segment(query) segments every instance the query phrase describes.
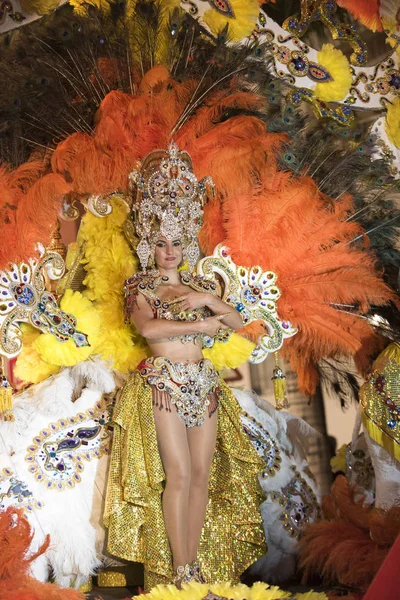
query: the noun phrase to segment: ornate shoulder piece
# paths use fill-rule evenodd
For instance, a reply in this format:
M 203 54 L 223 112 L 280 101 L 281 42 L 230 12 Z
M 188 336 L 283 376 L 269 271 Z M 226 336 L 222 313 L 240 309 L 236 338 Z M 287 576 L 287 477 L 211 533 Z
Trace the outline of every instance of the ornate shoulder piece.
M 254 266 L 250 269 L 235 264 L 231 258 L 227 248 L 220 244 L 215 248 L 213 255 L 203 258 L 199 263 L 197 268 L 199 273 L 206 276 L 212 276 L 216 272 L 223 280 L 225 285 L 222 300 L 234 307 L 240 312 L 244 325 L 256 320 L 263 320 L 267 333 L 258 339 L 258 344 L 253 352 L 249 362 L 258 363 L 264 360 L 269 353 L 275 352 L 280 349 L 285 338 L 289 338 L 296 334 L 297 329 L 288 322 L 280 319 L 277 310 L 277 302 L 280 295 L 280 291 L 277 285 L 277 275 L 271 271 L 264 272 L 260 266 Z
M 134 306 L 137 306 L 137 297 L 139 293 L 143 293 L 145 296 L 150 295 L 152 291 L 157 287 L 157 280 L 159 277 L 159 272 L 155 270 L 150 271 L 144 271 L 136 273 L 129 278 L 125 280 L 124 285 L 125 306 L 124 315 L 124 319 L 125 323 L 130 323 L 130 317 Z
M 207 278 L 201 275 L 194 275 L 186 271 L 181 271 L 180 276 L 182 284 L 186 285 L 195 290 L 201 292 L 205 291 L 214 295 L 218 295 L 218 286 L 217 282 L 213 279 Z
M 46 276 L 55 281 L 61 278 L 65 270 L 65 264 L 59 253 L 50 251 L 44 252 L 38 260 L 30 259 L 26 263 L 10 264 L 8 269 L 0 272 L 0 353 L 10 358 L 17 356 L 22 348 L 22 334 L 19 323 L 28 323 L 43 332 L 51 334 L 60 342 L 66 342 L 71 339 L 77 347 L 88 346 L 89 344 L 86 334 L 77 330 L 77 323 L 74 316 L 61 310 L 54 295 L 46 290 Z

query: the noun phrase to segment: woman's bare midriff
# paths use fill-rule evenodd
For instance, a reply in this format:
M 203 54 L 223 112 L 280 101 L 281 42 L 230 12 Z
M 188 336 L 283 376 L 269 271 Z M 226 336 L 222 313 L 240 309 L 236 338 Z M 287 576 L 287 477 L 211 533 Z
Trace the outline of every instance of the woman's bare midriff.
M 192 362 L 201 360 L 203 357 L 201 346 L 195 344 L 190 342 L 184 344 L 178 340 L 174 341 L 166 340 L 154 340 L 150 343 L 149 339 L 148 342 L 151 350 L 151 354 L 154 358 L 160 356 L 167 357 L 174 362 Z

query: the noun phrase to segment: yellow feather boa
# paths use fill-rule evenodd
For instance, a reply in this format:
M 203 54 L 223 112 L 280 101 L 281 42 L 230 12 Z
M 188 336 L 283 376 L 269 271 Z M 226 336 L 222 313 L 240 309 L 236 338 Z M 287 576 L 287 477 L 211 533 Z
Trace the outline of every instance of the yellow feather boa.
M 50 364 L 43 360 L 34 344 L 37 339 L 42 334 L 39 330 L 30 325 L 23 323 L 21 329 L 23 336 L 23 346 L 15 365 L 14 374 L 23 381 L 35 384 L 40 382 L 49 377 L 59 370 L 58 366 Z
M 255 348 L 255 344 L 234 332 L 227 343 L 222 343 L 216 342 L 212 348 L 204 349 L 203 353 L 205 357 L 212 361 L 216 369 L 219 371 L 236 368 L 248 361 L 252 352 Z
M 123 285 L 125 280 L 138 270 L 138 262 L 126 240 L 123 230 L 123 226 L 127 216 L 126 204 L 118 196 L 112 199 L 113 210 L 107 217 L 99 218 L 88 212 L 83 218 L 78 237 L 78 244 L 85 243 L 85 256 L 83 262 L 87 274 L 84 283 L 86 287 L 84 295 L 93 302 L 100 319 L 100 329 L 96 352 L 104 359 L 109 361 L 112 368 L 126 373 L 134 368 L 148 353 L 148 347 L 144 340 L 137 335 L 132 326 L 124 324 L 124 308 Z
M 204 600 L 210 590 L 216 596 L 229 600 L 277 600 L 289 597 L 298 600 L 328 600 L 324 593 L 317 593 L 312 591 L 305 593 L 300 593 L 293 595 L 289 594 L 276 586 L 270 586 L 264 583 L 256 583 L 250 588 L 243 584 L 233 586 L 228 583 L 209 585 L 196 583 L 184 584 L 184 589 L 179 590 L 173 585 L 164 586 L 160 585 L 152 589 L 150 593 L 133 597 L 133 600 L 200 600 Z

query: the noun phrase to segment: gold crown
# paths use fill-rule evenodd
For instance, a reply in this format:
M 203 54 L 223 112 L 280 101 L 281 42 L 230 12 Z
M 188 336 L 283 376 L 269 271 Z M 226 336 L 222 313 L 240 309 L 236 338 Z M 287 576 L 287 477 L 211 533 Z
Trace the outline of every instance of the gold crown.
M 210 187 L 213 191 L 213 184 L 210 176 L 198 181 L 192 169 L 192 159 L 186 151 L 181 151 L 173 141 L 166 150 L 156 150 L 146 156 L 139 170 L 133 170 L 129 176 L 133 194 L 132 217 L 139 240 L 136 251 L 143 270 L 153 266 L 155 244 L 160 234 L 169 240 L 181 239 L 182 243 L 184 259 L 189 261 L 189 270 L 193 270 L 200 256 L 200 251 L 197 239 L 202 222 L 204 204 Z

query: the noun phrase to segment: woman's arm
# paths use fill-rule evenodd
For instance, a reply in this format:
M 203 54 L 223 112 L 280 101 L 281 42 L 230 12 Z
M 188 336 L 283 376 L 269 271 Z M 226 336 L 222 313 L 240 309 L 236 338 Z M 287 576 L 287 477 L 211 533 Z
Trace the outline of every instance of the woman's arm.
M 221 322 L 228 327 L 235 330 L 241 329 L 244 325 L 240 314 L 236 309 L 222 301 L 221 299 L 214 295 L 207 292 L 201 292 L 191 291 L 183 296 L 179 306 L 182 310 L 193 310 L 202 306 L 206 306 L 217 316 L 223 315 Z
M 230 328 L 236 330 L 240 330 L 244 325 L 240 313 L 233 307 L 229 305 L 216 296 L 209 294 L 210 298 L 209 297 L 207 305 L 216 316 L 221 315 L 227 315 L 220 321 L 226 325 Z
M 214 317 L 207 318 L 202 321 L 192 322 L 182 321 L 182 322 L 164 319 L 155 319 L 152 311 L 142 294 L 138 293 L 137 301 L 132 310 L 131 314 L 132 320 L 138 332 L 144 337 L 149 340 L 163 339 L 176 336 L 203 333 L 213 338 L 218 330 L 221 326 L 224 330 L 226 327 L 221 323 L 222 317 L 217 315 Z

